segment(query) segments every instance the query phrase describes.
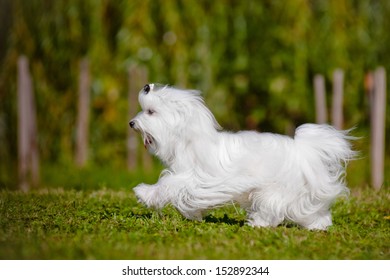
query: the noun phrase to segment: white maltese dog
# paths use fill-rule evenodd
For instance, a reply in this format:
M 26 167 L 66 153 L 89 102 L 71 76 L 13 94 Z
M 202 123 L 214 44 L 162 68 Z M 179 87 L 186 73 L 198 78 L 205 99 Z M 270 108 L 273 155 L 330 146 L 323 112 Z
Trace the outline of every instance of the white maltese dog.
M 325 230 L 333 223 L 329 207 L 339 195 L 349 193 L 344 181 L 345 166 L 355 155 L 348 140 L 355 139 L 348 135 L 349 131 L 340 131 L 328 125 L 305 124 L 297 128 L 294 138 L 276 134 L 251 131 L 241 131 L 236 133 L 223 131 L 213 115 L 205 105 L 200 92 L 153 84 L 146 84 L 139 94 L 139 100 L 142 110 L 129 124 L 133 128 L 141 133 L 145 146 L 149 152 L 160 158 L 167 168 L 163 171 L 157 183 L 153 185 L 141 184 L 134 188 L 137 199 L 148 207 L 159 209 L 170 203 L 187 219 L 200 220 L 209 209 L 236 202 L 247 211 L 247 224 L 257 227 L 275 227 L 285 220 L 291 221 L 309 229 Z

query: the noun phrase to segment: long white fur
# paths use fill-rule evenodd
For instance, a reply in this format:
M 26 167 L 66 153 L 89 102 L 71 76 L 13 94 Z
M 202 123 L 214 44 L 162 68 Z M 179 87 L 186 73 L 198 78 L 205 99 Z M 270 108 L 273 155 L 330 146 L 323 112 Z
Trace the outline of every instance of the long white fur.
M 203 216 L 209 209 L 234 202 L 239 203 L 247 212 L 248 223 L 253 226 L 262 227 L 274 227 L 286 220 L 292 221 L 306 228 L 324 230 L 332 224 L 330 206 L 337 197 L 349 193 L 344 181 L 345 168 L 349 160 L 354 159 L 355 153 L 351 148 L 349 131 L 340 131 L 328 125 L 305 124 L 297 128 L 294 138 L 275 134 L 251 131 L 229 132 L 223 131 L 210 111 L 205 105 L 199 91 L 183 90 L 172 87 L 149 84 L 139 94 L 139 100 L 142 110 L 131 122 L 133 128 L 140 132 L 143 137 L 146 148 L 153 154 L 160 158 L 167 168 L 163 171 L 157 183 L 152 185 L 141 184 L 134 188 L 137 198 L 148 207 L 159 209 L 170 203 L 184 216 L 189 219 L 201 220 Z

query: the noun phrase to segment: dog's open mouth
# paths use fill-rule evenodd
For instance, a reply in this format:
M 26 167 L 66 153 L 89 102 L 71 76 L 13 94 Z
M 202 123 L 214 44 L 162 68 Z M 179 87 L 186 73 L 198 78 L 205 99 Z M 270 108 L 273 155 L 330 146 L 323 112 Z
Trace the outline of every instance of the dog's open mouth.
M 144 140 L 144 147 L 147 148 L 150 146 L 154 145 L 154 141 L 155 143 L 153 136 L 148 133 L 145 133 L 143 138 Z

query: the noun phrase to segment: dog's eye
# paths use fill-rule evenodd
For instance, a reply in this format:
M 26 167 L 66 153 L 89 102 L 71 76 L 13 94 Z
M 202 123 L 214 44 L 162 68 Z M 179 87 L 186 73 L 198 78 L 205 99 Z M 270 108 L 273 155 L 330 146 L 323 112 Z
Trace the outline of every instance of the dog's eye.
M 145 112 L 149 115 L 152 115 L 156 112 L 151 109 L 149 109 Z

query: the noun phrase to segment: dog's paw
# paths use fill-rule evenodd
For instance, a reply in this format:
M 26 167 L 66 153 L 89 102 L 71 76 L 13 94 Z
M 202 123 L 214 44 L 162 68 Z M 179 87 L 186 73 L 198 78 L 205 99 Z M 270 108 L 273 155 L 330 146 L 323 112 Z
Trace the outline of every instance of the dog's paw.
M 138 202 L 143 204 L 147 207 L 154 207 L 154 203 L 153 202 L 155 199 L 155 195 L 156 187 L 150 186 L 145 184 L 141 184 L 139 185 L 133 189 L 138 200 Z
M 314 216 L 314 220 L 313 217 L 310 222 L 310 220 L 306 222 L 307 221 L 301 222 L 301 224 L 302 226 L 310 230 L 319 231 L 325 231 L 332 225 L 332 221 L 331 214 L 329 213 L 325 213 L 321 215 L 319 214 Z
M 283 217 L 277 217 L 270 215 L 264 215 L 264 213 L 253 212 L 249 212 L 248 215 L 247 225 L 254 227 L 261 227 L 259 228 L 266 227 L 276 227 L 283 221 Z
M 144 184 L 139 184 L 141 185 L 136 186 L 133 190 L 137 198 L 137 200 L 138 202 L 146 205 L 147 203 L 147 195 L 148 191 L 147 188 L 149 188 L 148 186 Z

